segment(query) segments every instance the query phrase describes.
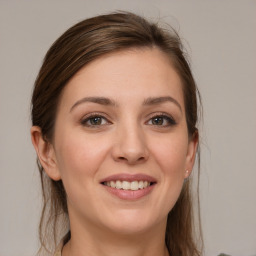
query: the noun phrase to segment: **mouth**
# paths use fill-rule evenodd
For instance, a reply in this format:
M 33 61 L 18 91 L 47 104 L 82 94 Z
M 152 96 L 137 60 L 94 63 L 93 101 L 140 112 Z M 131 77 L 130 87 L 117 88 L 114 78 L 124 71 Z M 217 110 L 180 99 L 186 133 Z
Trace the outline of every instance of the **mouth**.
M 147 195 L 152 191 L 155 186 L 157 182 L 156 181 L 153 177 L 147 175 L 141 174 L 137 174 L 133 175 L 129 174 L 121 174 L 117 175 L 113 175 L 109 177 L 108 177 L 100 182 L 105 188 L 107 191 L 121 199 L 130 200 L 134 200 L 138 199 Z
M 130 181 L 123 180 L 125 181 L 116 180 L 118 181 L 112 180 L 111 181 L 103 182 L 102 184 L 109 187 L 121 190 L 130 190 L 135 191 L 144 189 L 156 183 L 153 182 L 144 181 L 140 180 Z

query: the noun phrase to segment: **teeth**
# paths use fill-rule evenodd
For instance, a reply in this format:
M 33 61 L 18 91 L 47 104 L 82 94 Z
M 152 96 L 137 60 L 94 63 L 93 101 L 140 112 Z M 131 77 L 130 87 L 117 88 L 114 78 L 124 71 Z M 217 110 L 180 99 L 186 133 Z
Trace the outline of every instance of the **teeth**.
M 116 185 L 114 181 L 110 181 L 110 185 L 113 189 L 114 187 L 115 189 Z
M 122 182 L 120 181 L 116 181 L 116 188 L 118 189 L 122 189 Z
M 139 189 L 143 189 L 144 187 L 144 182 L 143 181 L 139 181 L 138 185 Z
M 122 188 L 125 190 L 130 190 L 131 188 L 131 183 L 127 181 L 123 181 L 122 184 Z
M 150 182 L 146 181 L 131 181 L 133 182 L 126 181 L 122 181 L 116 180 L 118 181 L 112 181 L 104 182 L 104 186 L 105 185 L 113 188 L 126 190 L 130 190 L 137 191 L 135 190 L 143 189 L 149 186 L 150 186 Z
M 132 181 L 131 184 L 131 190 L 138 190 L 138 181 Z

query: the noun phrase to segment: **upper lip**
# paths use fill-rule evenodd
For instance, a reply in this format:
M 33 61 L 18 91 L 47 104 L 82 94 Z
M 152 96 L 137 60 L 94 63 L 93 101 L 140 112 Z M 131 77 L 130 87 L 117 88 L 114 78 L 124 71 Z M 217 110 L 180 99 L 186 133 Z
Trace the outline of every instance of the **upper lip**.
M 151 183 L 155 183 L 156 181 L 156 179 L 149 175 L 143 174 L 142 173 L 134 174 L 123 173 L 121 174 L 115 174 L 107 177 L 101 180 L 100 183 L 111 181 L 118 181 L 116 180 L 123 181 L 130 181 L 128 182 L 137 181 L 147 181 Z

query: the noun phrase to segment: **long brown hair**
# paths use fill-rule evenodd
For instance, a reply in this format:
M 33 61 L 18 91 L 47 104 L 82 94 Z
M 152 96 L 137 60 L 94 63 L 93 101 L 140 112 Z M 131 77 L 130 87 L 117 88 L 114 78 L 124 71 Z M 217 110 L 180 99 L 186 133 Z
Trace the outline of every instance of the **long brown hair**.
M 97 16 L 80 22 L 69 29 L 53 44 L 47 53 L 35 83 L 31 105 L 32 125 L 40 127 L 45 140 L 51 143 L 54 135 L 54 130 L 57 108 L 62 90 L 71 78 L 83 67 L 90 62 L 108 53 L 131 48 L 149 48 L 156 47 L 166 54 L 182 80 L 187 125 L 189 136 L 198 136 L 197 124 L 198 120 L 198 110 L 197 101 L 200 97 L 187 60 L 183 48 L 180 38 L 173 28 L 163 29 L 156 23 L 152 23 L 137 15 L 126 12 L 119 12 L 106 15 Z M 69 230 L 69 223 L 65 190 L 62 181 L 54 181 L 47 176 L 38 160 L 38 166 L 40 171 L 43 197 L 43 207 L 39 230 L 41 246 L 48 251 L 54 250 L 59 237 Z M 187 180 L 184 184 L 180 197 L 168 216 L 166 231 L 166 244 L 170 255 L 189 256 L 200 255 L 195 235 L 193 209 L 190 180 Z M 200 237 L 200 218 L 197 223 L 199 239 Z M 49 245 L 53 242 L 53 248 Z

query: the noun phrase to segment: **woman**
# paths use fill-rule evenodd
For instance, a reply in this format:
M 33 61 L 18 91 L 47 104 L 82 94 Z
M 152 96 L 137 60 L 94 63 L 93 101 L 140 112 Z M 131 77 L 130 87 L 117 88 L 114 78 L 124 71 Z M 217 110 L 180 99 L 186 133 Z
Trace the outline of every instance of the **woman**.
M 40 226 L 40 238 L 43 248 L 51 252 L 50 241 L 54 244 L 55 255 L 70 256 L 77 255 L 200 255 L 194 235 L 189 176 L 193 167 L 198 146 L 197 111 L 197 89 L 178 36 L 174 31 L 168 32 L 138 16 L 131 13 L 120 12 L 95 17 L 81 22 L 66 31 L 52 46 L 46 56 L 36 81 L 32 99 L 32 124 L 31 135 L 33 144 L 37 153 L 43 191 L 44 205 Z M 55 248 L 59 236 L 62 236 L 67 233 L 57 249 Z

